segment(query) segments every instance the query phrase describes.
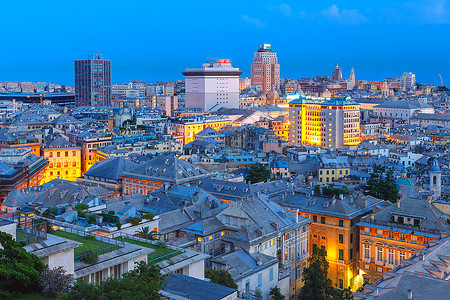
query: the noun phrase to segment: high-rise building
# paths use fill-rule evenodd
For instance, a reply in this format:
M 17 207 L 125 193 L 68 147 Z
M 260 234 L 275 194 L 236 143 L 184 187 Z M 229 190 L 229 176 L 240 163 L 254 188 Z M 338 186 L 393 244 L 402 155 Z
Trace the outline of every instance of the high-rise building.
M 231 108 L 239 108 L 239 76 L 243 73 L 237 68 L 233 68 L 229 59 L 219 59 L 217 60 L 209 60 L 200 68 L 187 68 L 183 74 L 185 77 L 185 104 L 186 108 L 200 108 L 206 111 L 215 111 L 222 107 Z
M 400 80 L 400 87 L 405 90 L 416 89 L 416 75 L 411 72 L 404 72 Z
M 84 60 L 75 60 L 75 106 L 88 106 L 111 105 L 111 69 L 109 60 L 104 60 L 101 54 L 97 54 L 93 55 L 89 55 L 88 59 Z
M 255 54 L 253 59 L 253 63 L 251 66 L 251 84 L 260 86 L 263 91 L 267 92 L 272 89 L 279 89 L 280 85 L 280 66 L 278 62 L 276 54 L 272 49 L 270 44 L 260 44 L 258 50 Z
M 341 80 L 342 78 L 342 70 L 337 64 L 336 66 L 332 73 L 332 80 Z
M 360 105 L 348 97 L 337 97 L 329 99 L 321 98 L 312 98 L 301 95 L 293 99 L 289 104 L 289 116 L 290 122 L 289 137 L 289 141 L 297 145 L 303 144 L 308 145 L 315 145 L 330 148 L 341 148 L 348 145 L 358 145 L 360 141 Z

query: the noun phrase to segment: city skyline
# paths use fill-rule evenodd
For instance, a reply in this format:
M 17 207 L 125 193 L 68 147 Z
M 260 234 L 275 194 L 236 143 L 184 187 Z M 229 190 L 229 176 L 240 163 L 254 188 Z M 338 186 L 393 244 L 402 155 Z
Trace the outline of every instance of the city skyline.
M 352 1 L 341 3 L 325 1 L 300 5 L 292 1 L 282 3 L 269 1 L 262 3 L 248 2 L 237 5 L 233 2 L 226 6 L 215 3 L 206 5 L 202 0 L 188 6 L 182 2 L 175 2 L 176 9 L 170 9 L 170 17 L 160 12 L 167 11 L 168 7 L 161 3 L 136 3 L 125 7 L 100 1 L 89 6 L 90 10 L 81 9 L 86 6 L 79 2 L 66 2 L 61 5 L 47 5 L 38 6 L 31 2 L 22 9 L 20 18 L 14 12 L 3 19 L 5 31 L 11 30 L 27 32 L 27 40 L 18 35 L 10 35 L 10 40 L 0 51 L 0 81 L 47 81 L 73 85 L 73 60 L 86 58 L 87 54 L 101 52 L 112 64 L 112 83 L 119 83 L 137 79 L 145 81 L 170 81 L 184 78 L 181 73 L 187 67 L 201 66 L 207 56 L 226 57 L 249 78 L 253 54 L 258 44 L 270 43 L 278 54 L 282 78 L 312 77 L 316 75 L 330 75 L 336 63 L 343 68 L 343 77 L 348 78 L 350 70 L 354 66 L 357 79 L 380 80 L 387 77 L 400 76 L 404 72 L 414 72 L 419 83 L 440 84 L 439 73 L 444 78 L 444 84 L 450 79 L 446 71 L 450 66 L 450 62 L 445 55 L 449 50 L 449 1 L 417 1 L 413 3 L 380 1 L 369 6 Z M 19 21 L 24 18 L 33 18 L 37 13 L 40 17 L 32 27 Z M 13 11 L 13 2 L 3 3 L 4 8 Z M 192 18 L 202 12 L 202 19 Z M 201 27 L 205 22 L 211 25 Z

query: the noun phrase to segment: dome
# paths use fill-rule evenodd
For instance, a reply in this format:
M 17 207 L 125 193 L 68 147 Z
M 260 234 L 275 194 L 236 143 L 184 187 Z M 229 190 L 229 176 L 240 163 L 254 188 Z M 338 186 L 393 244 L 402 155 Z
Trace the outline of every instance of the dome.
M 435 159 L 433 162 L 433 164 L 430 170 L 430 171 L 439 172 L 440 172 L 440 170 L 439 165 L 437 160 Z
M 322 97 L 329 98 L 332 96 L 330 91 L 327 89 L 323 92 Z
M 388 96 L 387 99 L 392 102 L 397 101 L 398 100 L 396 96 L 392 94 Z
M 279 93 L 275 90 L 277 89 L 272 89 L 267 93 L 266 98 L 269 99 L 275 99 L 279 98 Z

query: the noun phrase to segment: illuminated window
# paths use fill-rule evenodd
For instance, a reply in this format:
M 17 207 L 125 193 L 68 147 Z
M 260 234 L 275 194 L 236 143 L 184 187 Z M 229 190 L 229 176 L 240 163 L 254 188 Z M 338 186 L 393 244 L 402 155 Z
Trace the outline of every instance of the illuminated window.
M 382 261 L 383 259 L 383 248 L 381 247 L 377 247 L 377 261 Z
M 370 257 L 370 245 L 368 244 L 364 244 L 364 258 L 369 259 Z

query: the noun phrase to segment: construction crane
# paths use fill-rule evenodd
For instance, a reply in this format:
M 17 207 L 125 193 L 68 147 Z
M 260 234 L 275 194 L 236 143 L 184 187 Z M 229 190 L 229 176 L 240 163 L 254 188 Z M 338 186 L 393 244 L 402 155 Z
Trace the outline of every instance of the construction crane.
M 444 86 L 441 74 L 439 74 L 440 79 L 441 83 L 442 88 Z

